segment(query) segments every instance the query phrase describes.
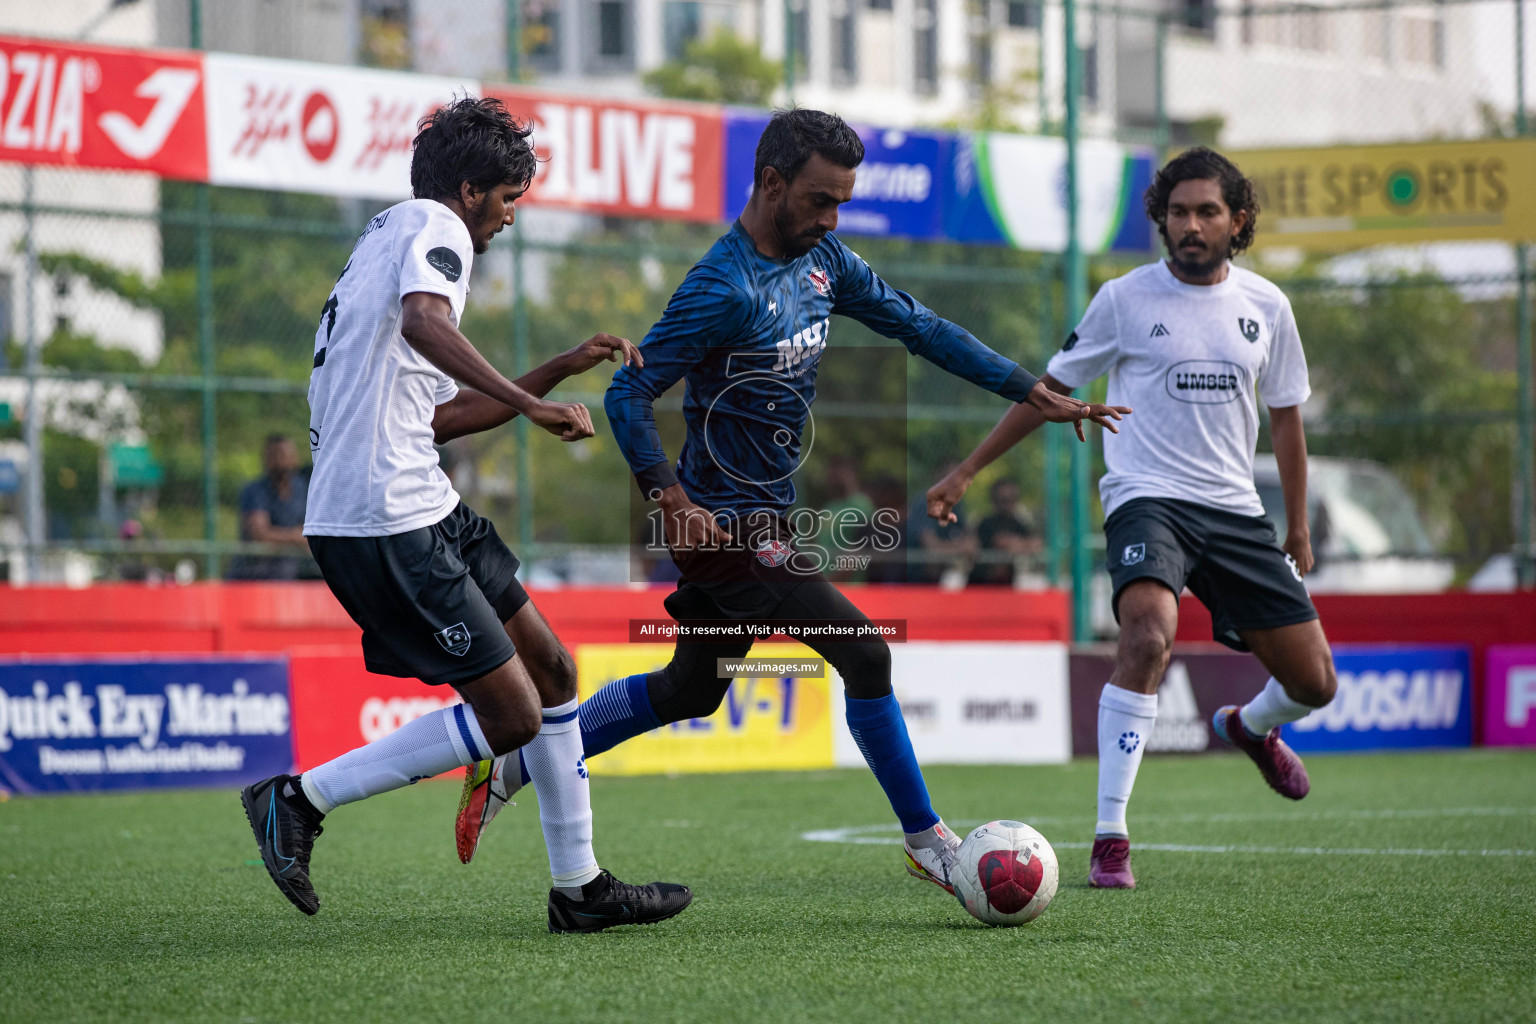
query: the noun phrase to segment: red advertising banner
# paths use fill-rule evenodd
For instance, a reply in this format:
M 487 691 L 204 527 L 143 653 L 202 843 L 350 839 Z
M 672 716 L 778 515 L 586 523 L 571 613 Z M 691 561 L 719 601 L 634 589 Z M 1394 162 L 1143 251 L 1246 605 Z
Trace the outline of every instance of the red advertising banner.
M 20 163 L 150 171 L 163 177 L 200 181 L 206 179 L 208 165 L 203 94 L 202 58 L 198 54 L 63 44 L 51 41 L 0 36 L 0 161 Z
M 724 159 L 724 116 L 721 108 L 702 105 L 656 102 L 634 103 L 558 95 L 522 88 L 487 86 L 484 94 L 502 99 L 516 115 L 535 121 L 535 144 L 543 162 L 527 201 L 532 204 L 563 206 L 601 214 L 707 222 L 721 221 Z
M 428 685 L 417 680 L 377 675 L 367 671 L 356 648 L 297 650 L 289 659 L 294 755 L 298 771 L 306 770 L 389 734 L 413 719 L 461 701 L 453 687 Z

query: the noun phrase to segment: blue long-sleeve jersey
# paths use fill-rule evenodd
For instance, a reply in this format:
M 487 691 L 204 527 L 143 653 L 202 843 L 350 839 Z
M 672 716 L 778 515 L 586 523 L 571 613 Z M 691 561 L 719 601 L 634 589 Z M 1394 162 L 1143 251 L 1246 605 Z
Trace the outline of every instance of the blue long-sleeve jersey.
M 801 437 L 814 399 L 817 367 L 828 342 L 831 313 L 849 316 L 950 372 L 1014 402 L 1022 401 L 1038 379 L 883 280 L 831 233 L 802 258 L 777 261 L 761 254 L 739 221 L 693 267 L 642 344 L 645 367 L 621 367 L 605 395 L 605 410 L 619 446 L 647 497 L 679 481 L 692 501 L 714 512 L 743 516 L 762 509 L 783 513 L 795 503 L 794 472 L 800 463 Z M 684 377 L 686 438 L 675 472 L 663 450 L 654 419 L 653 400 Z

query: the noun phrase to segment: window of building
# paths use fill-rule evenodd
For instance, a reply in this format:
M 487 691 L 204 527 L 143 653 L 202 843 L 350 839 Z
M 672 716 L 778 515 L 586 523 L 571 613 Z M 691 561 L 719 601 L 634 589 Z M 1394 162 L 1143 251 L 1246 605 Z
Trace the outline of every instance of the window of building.
M 1217 12 L 1214 0 L 1178 0 L 1179 4 L 1177 23 L 1186 35 L 1193 35 L 1215 38 Z
M 406 0 L 361 0 L 358 10 L 359 42 L 358 62 L 366 66 L 396 69 L 410 69 L 413 61 L 410 33 L 410 12 Z
M 792 27 L 792 48 L 794 55 L 797 76 L 805 76 L 809 65 L 809 46 L 810 24 L 809 10 L 810 0 L 789 0 L 788 4 Z
M 1037 29 L 1041 27 L 1042 13 L 1041 4 L 1032 0 L 1010 0 L 1006 4 L 1006 23 L 1011 28 Z
M 560 15 L 559 0 L 523 0 L 521 24 L 523 53 L 527 64 L 540 71 L 558 72 L 560 65 Z
M 603 58 L 623 58 L 628 53 L 628 4 L 622 0 L 600 0 L 597 4 L 597 55 Z
M 914 34 L 914 90 L 920 93 L 931 94 L 937 91 L 938 81 L 938 33 L 936 0 L 914 0 L 913 28 Z
M 668 0 L 663 5 L 663 39 L 665 58 L 670 61 L 680 60 L 684 57 L 687 45 L 691 41 L 699 37 L 701 30 L 701 4 L 695 0 Z
M 868 7 L 872 10 L 889 11 L 893 11 L 893 0 L 868 0 Z
M 967 6 L 969 37 L 969 61 L 972 85 L 978 90 L 984 90 L 992 84 L 994 75 L 993 54 L 992 6 L 990 0 L 970 0 Z
M 848 85 L 856 83 L 858 78 L 857 55 L 857 0 L 831 0 L 830 8 L 831 22 L 831 39 L 832 75 L 835 84 Z
M 1081 98 L 1090 107 L 1097 107 L 1100 99 L 1099 78 L 1099 54 L 1097 43 L 1095 42 L 1080 49 L 1081 83 Z

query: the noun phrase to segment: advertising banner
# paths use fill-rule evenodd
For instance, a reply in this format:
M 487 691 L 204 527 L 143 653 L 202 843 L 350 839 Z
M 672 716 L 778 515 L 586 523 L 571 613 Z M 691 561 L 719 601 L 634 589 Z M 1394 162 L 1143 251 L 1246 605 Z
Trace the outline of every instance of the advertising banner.
M 1063 763 L 1071 758 L 1066 645 L 1058 643 L 907 643 L 892 647 L 892 681 L 919 764 L 1030 764 Z M 834 757 L 838 766 L 861 766 L 865 763 L 846 726 L 842 693 L 835 693 Z
M 207 148 L 204 122 L 202 57 L 198 54 L 63 44 L 51 41 L 0 36 L 0 162 L 148 171 L 167 178 L 201 181 L 207 177 Z
M 724 141 L 723 111 L 704 105 L 650 101 L 635 103 L 565 96 L 506 86 L 486 86 L 485 94 L 501 99 L 515 115 L 535 121 L 535 146 L 543 161 L 526 202 L 572 208 L 607 215 L 712 222 L 721 218 Z
M 294 761 L 301 772 L 391 733 L 416 718 L 461 701 L 456 691 L 447 686 L 431 686 L 417 680 L 372 674 L 365 669 L 360 653 L 355 648 L 334 654 L 295 654 L 290 660 L 294 720 L 293 733 Z
M 1064 252 L 1067 240 L 1065 141 L 1059 138 L 987 132 L 955 137 L 942 235 L 958 241 L 1003 244 L 1025 251 Z M 1079 202 L 1078 237 L 1084 252 L 1147 251 L 1154 247 L 1151 226 L 1144 213 L 1143 196 L 1153 177 L 1155 154 L 1151 149 L 1131 147 L 1104 140 L 1086 139 L 1079 144 L 1077 177 Z
M 456 95 L 479 93 L 478 81 L 216 53 L 206 55 L 209 182 L 214 184 L 370 198 L 405 199 L 411 197 L 410 176 L 411 146 L 419 119 Z
M 1158 713 L 1146 745 L 1146 753 L 1198 753 L 1214 749 L 1226 749 L 1210 725 L 1214 712 L 1224 704 L 1244 704 L 1262 689 L 1270 675 L 1253 656 L 1220 650 L 1198 651 L 1176 648 L 1158 692 Z M 1116 666 L 1112 647 L 1072 654 L 1070 661 L 1071 685 L 1072 748 L 1075 756 L 1094 756 L 1097 752 L 1097 720 L 1100 695 Z
M 833 696 L 840 706 L 843 685 L 829 666 L 826 677 L 737 678 L 731 682 L 719 709 L 712 716 L 670 724 L 632 739 L 592 759 L 589 766 L 594 773 L 624 775 L 681 772 L 715 772 L 825 768 L 833 766 Z M 664 668 L 672 656 L 672 645 L 626 644 L 581 645 L 575 650 L 581 699 L 585 700 L 610 680 Z M 757 644 L 750 650 L 752 659 L 804 658 L 814 653 L 797 644 Z
M 1471 743 L 1470 649 L 1456 646 L 1335 645 L 1333 654 L 1340 687 L 1333 703 L 1302 720 L 1283 727 L 1282 735 L 1297 751 L 1348 751 L 1412 747 L 1467 746 Z M 1255 656 L 1227 651 L 1198 651 L 1176 648 L 1158 694 L 1158 715 L 1147 745 L 1147 753 L 1176 752 L 1189 753 L 1228 749 L 1211 728 L 1212 714 L 1224 704 L 1244 704 L 1262 689 L 1270 675 Z M 1112 648 L 1071 655 L 1073 752 L 1079 757 L 1097 753 L 1097 709 L 1100 692 L 1115 668 Z
M 1282 727 L 1282 736 L 1297 751 L 1354 751 L 1422 747 L 1470 747 L 1472 740 L 1472 702 L 1469 648 L 1461 646 L 1407 646 L 1339 645 L 1333 649 L 1339 687 L 1334 701 L 1301 720 Z
M 196 659 L 180 660 L 0 660 L 0 786 L 23 794 L 107 789 L 184 786 L 236 787 L 289 770 L 293 760 L 287 666 L 282 659 Z
M 1528 138 L 1397 145 L 1246 151 L 1230 154 L 1238 165 L 1254 182 L 1261 210 L 1255 244 L 1350 249 L 1380 244 L 1473 239 L 1536 240 L 1536 139 Z
M 858 169 L 852 201 L 839 208 L 839 231 L 861 235 L 937 239 L 943 236 L 943 203 L 948 164 L 954 137 L 949 134 L 855 126 L 865 147 L 865 159 Z M 745 206 L 753 187 L 757 141 L 769 118 L 765 112 L 753 110 L 729 110 L 726 116 L 725 221 L 735 220 Z
M 1485 681 L 1485 695 L 1482 705 L 1482 742 L 1489 746 L 1536 746 L 1536 645 L 1495 645 L 1488 648 Z

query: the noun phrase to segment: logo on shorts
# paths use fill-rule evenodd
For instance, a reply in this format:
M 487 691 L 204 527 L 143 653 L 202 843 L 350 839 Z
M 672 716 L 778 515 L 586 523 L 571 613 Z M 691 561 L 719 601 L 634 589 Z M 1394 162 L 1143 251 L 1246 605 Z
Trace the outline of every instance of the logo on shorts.
M 1118 740 L 1118 745 L 1122 751 L 1128 754 L 1134 753 L 1140 744 L 1141 738 L 1137 732 L 1132 731 L 1128 731 L 1121 734 Z
M 778 567 L 784 564 L 793 554 L 793 550 L 788 543 L 777 539 L 768 539 L 761 543 L 755 550 L 755 555 L 758 561 L 767 567 Z
M 1256 343 L 1259 337 L 1259 325 L 1256 320 L 1243 318 L 1239 317 L 1238 324 L 1241 332 L 1249 343 Z
M 471 645 L 471 634 L 464 623 L 460 622 L 435 633 L 434 637 L 444 650 L 455 656 L 463 656 L 469 649 Z
M 1143 562 L 1145 557 L 1145 543 L 1136 543 L 1138 544 L 1128 545 L 1124 548 L 1122 556 L 1122 565 L 1128 566 Z
M 1284 558 L 1293 576 L 1299 583 L 1303 581 L 1302 575 L 1298 565 L 1294 559 L 1290 554 L 1285 554 Z
M 589 778 L 589 773 L 583 757 L 578 759 L 576 770 L 580 778 L 585 779 Z

